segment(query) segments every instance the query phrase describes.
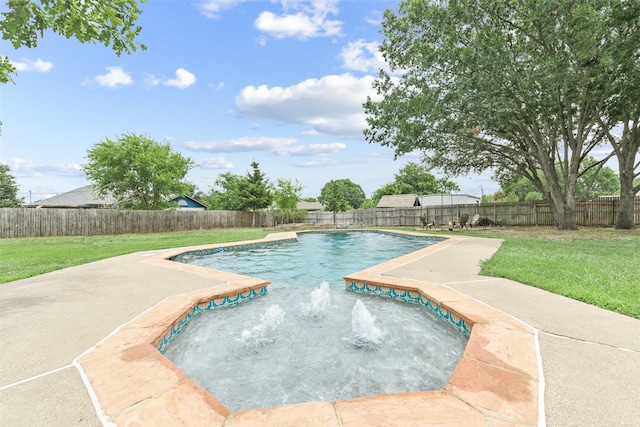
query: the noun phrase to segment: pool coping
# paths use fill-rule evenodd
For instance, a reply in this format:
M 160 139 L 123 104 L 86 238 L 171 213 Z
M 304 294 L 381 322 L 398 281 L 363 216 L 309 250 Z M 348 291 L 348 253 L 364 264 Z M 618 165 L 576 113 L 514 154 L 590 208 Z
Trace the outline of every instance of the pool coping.
M 436 304 L 442 311 L 466 322 L 471 332 L 465 351 L 444 390 L 372 396 L 329 402 L 311 402 L 266 409 L 255 409 L 233 413 L 161 354 L 158 348 L 163 339 L 198 307 L 229 297 L 259 292 L 270 283 L 262 279 L 171 261 L 171 257 L 193 250 L 213 248 L 213 245 L 179 249 L 147 258 L 144 262 L 214 278 L 224 284 L 170 297 L 120 327 L 77 359 L 77 365 L 88 387 L 100 418 L 105 425 L 218 425 L 233 426 L 256 425 L 297 425 L 306 424 L 334 426 L 363 425 L 419 425 L 425 422 L 445 422 L 449 425 L 537 425 L 544 422 L 541 398 L 542 376 L 536 330 L 507 314 L 495 309 L 445 285 L 419 280 L 394 277 L 384 274 L 454 244 L 465 237 L 447 236 L 447 240 L 344 277 L 346 285 L 392 288 L 420 296 Z M 296 238 L 296 232 L 270 234 L 265 239 L 216 245 L 220 248 L 267 243 Z M 424 237 L 422 233 L 403 232 Z

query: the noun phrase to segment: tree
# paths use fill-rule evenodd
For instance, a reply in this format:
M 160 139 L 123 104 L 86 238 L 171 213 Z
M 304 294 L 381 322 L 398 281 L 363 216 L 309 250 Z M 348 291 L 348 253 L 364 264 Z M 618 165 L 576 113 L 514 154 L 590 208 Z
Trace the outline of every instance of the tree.
M 592 167 L 600 163 L 594 158 L 589 155 L 581 164 L 580 178 L 576 181 L 576 193 L 580 199 L 591 200 L 603 195 L 619 195 L 620 187 L 619 179 L 615 172 L 609 167 L 602 167 L 596 174 Z M 520 201 L 526 200 L 528 193 L 538 193 L 540 197 L 534 200 L 543 200 L 543 194 L 537 190 L 530 180 L 522 176 L 517 176 L 506 179 L 501 182 L 501 189 L 506 193 L 515 193 Z M 562 179 L 560 179 L 560 185 L 564 186 Z M 543 181 L 544 188 L 547 187 L 546 182 Z M 560 170 L 557 175 L 561 176 Z M 548 190 L 543 193 L 547 194 Z
M 277 208 L 277 212 L 280 216 L 280 223 L 283 224 L 286 218 L 291 218 L 295 217 L 298 202 L 300 198 L 302 187 L 296 179 L 295 183 L 288 179 L 278 179 L 278 184 L 273 194 L 273 198 Z
M 355 183 L 348 179 L 339 179 L 334 181 L 340 189 L 341 195 L 342 193 L 347 202 L 348 206 L 354 209 L 358 209 L 362 204 L 366 198 L 366 196 L 361 186 Z M 321 196 L 317 199 L 322 203 Z
M 45 31 L 51 31 L 67 38 L 74 38 L 83 43 L 99 43 L 111 48 L 119 57 L 123 51 L 129 54 L 139 49 L 146 50 L 146 46 L 136 41 L 142 27 L 135 25 L 141 11 L 137 0 L 68 1 L 56 0 L 7 0 L 6 11 L 1 13 L 0 28 L 3 40 L 7 40 L 17 49 L 21 47 L 33 48 L 37 46 L 38 39 L 44 36 Z M 12 81 L 11 76 L 16 70 L 7 56 L 0 58 L 0 84 Z M 147 0 L 140 0 L 141 4 Z
M 388 183 L 374 192 L 372 196 L 372 200 L 377 206 L 377 203 L 383 195 L 406 194 L 415 194 L 420 195 L 442 193 L 448 193 L 454 191 L 459 191 L 459 186 L 455 183 L 444 178 L 438 179 L 430 173 L 428 168 L 424 164 L 420 164 L 415 162 L 408 162 L 405 166 L 400 169 L 392 183 Z
M 256 210 L 267 208 L 272 202 L 272 190 L 268 180 L 260 170 L 257 162 L 253 161 L 251 164 L 253 170 L 247 173 L 246 177 L 238 181 L 238 193 L 242 201 L 242 207 L 246 210 L 251 210 L 253 214 L 252 219 L 252 226 L 255 227 Z
M 203 196 L 202 200 L 207 204 L 210 210 L 244 210 L 244 204 L 239 192 L 239 183 L 244 177 L 234 174 L 230 172 L 226 172 L 219 175 L 215 182 L 215 187 L 210 189 L 209 193 Z
M 334 227 L 336 224 L 336 216 L 338 212 L 344 212 L 349 209 L 349 198 L 348 191 L 344 184 L 344 180 L 332 180 L 324 185 L 318 198 L 318 200 L 322 203 L 324 211 L 329 211 L 333 213 L 333 217 Z
M 25 201 L 23 199 L 17 197 L 18 187 L 15 182 L 14 176 L 10 174 L 10 169 L 8 165 L 4 164 L 0 164 L 0 208 L 14 208 L 21 207 Z
M 603 103 L 599 116 L 601 126 L 618 162 L 620 186 L 620 200 L 616 225 L 616 229 L 634 229 L 634 196 L 640 189 L 640 158 L 640 89 L 640 30 L 640 2 L 634 1 L 627 2 L 619 1 L 614 3 L 606 16 L 612 37 L 600 41 L 607 44 L 607 48 L 615 51 L 615 56 L 604 57 L 608 72 L 613 83 L 612 96 Z M 617 136 L 614 129 L 622 128 L 621 134 Z
M 628 13 L 638 9 L 637 3 L 620 0 L 595 0 L 588 2 L 552 0 L 546 1 L 498 2 L 491 0 L 454 0 L 446 2 L 403 1 L 397 13 L 388 9 L 384 14 L 382 53 L 393 70 L 407 70 L 400 80 L 381 70 L 375 87 L 382 100 L 365 102 L 368 126 L 364 133 L 369 142 L 396 147 L 396 156 L 420 149 L 428 166 L 441 169 L 450 176 L 493 169 L 496 177 L 515 174 L 525 176 L 550 200 L 560 229 L 576 229 L 576 181 L 587 171 L 579 166 L 593 149 L 600 144 L 615 121 L 602 122 L 604 107 L 616 99 L 615 105 L 638 102 L 638 90 L 625 91 L 634 80 L 628 69 L 637 69 L 638 53 L 631 48 L 637 37 L 638 13 Z M 613 9 L 617 28 L 624 27 L 626 31 L 611 31 Z M 612 153 L 590 169 L 597 173 Z
M 109 195 L 116 199 L 116 205 L 125 208 L 155 210 L 170 207 L 169 199 L 174 196 L 185 194 L 191 187 L 184 179 L 188 172 L 196 165 L 193 160 L 173 151 L 168 142 L 160 143 L 147 136 L 128 133 L 121 136 L 116 140 L 107 139 L 94 145 L 87 153 L 88 163 L 83 166 L 83 170 L 92 183 L 97 194 L 102 197 Z

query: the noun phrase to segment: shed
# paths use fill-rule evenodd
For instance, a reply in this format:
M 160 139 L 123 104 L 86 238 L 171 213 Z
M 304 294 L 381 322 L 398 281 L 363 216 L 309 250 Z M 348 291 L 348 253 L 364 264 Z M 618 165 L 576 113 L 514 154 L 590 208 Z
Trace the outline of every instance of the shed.
M 376 207 L 379 208 L 401 208 L 421 206 L 420 201 L 416 194 L 402 194 L 398 195 L 386 195 L 382 196 L 378 203 Z
M 88 185 L 61 194 L 26 205 L 26 207 L 33 208 L 56 208 L 87 209 L 104 208 L 109 206 L 114 203 L 114 199 L 110 197 L 101 198 L 94 196 L 93 185 Z
M 179 210 L 207 210 L 208 206 L 192 197 L 186 195 L 184 196 L 179 196 L 172 199 L 171 201 L 177 203 Z
M 300 210 L 304 210 L 309 212 L 312 211 L 322 211 L 323 209 L 323 205 L 319 202 L 299 201 L 297 205 L 297 209 Z
M 473 196 L 466 194 L 431 194 L 429 195 L 424 195 L 419 198 L 422 206 L 425 207 L 439 206 L 458 205 L 466 205 L 479 203 L 481 201 L 480 197 Z

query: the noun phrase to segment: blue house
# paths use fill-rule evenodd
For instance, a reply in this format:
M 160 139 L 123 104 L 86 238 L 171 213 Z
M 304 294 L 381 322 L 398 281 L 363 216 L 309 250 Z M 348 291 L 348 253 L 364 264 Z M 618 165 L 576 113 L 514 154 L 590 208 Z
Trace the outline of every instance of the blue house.
M 172 199 L 171 201 L 177 203 L 179 210 L 206 210 L 208 206 L 189 196 L 179 196 Z

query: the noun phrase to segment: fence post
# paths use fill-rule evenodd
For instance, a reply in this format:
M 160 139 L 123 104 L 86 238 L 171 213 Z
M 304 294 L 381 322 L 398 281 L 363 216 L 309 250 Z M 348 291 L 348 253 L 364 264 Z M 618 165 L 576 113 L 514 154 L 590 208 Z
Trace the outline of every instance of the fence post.
M 611 212 L 612 211 L 610 226 L 611 225 L 615 225 L 616 221 L 616 206 L 615 199 L 613 199 L 611 200 L 612 206 Z

